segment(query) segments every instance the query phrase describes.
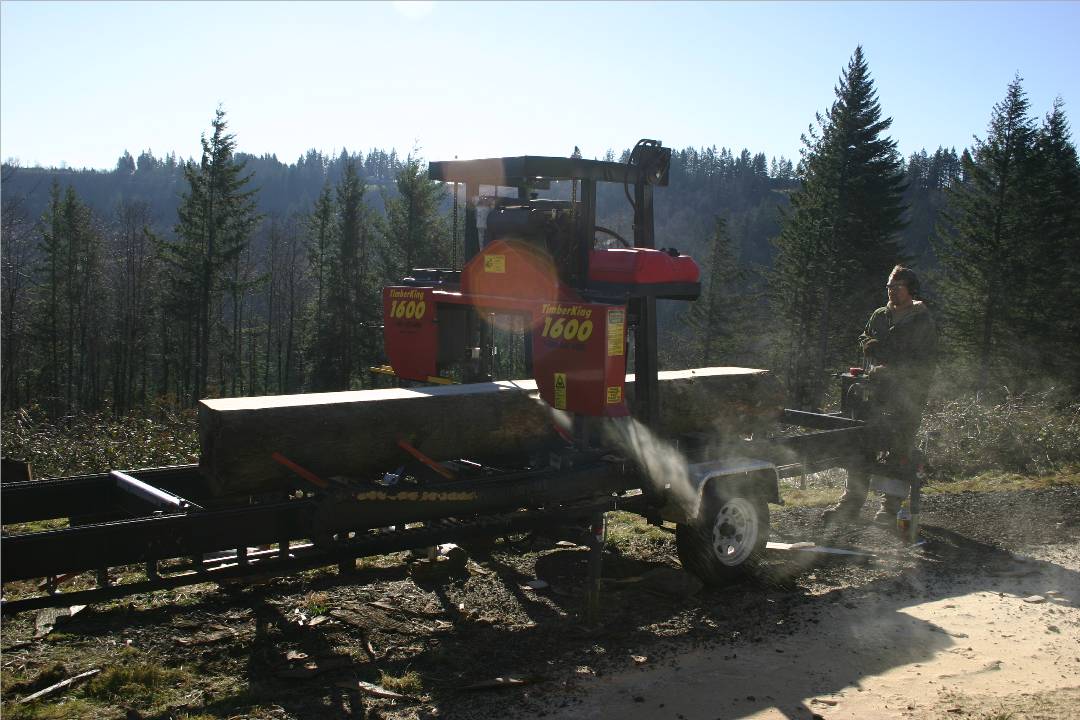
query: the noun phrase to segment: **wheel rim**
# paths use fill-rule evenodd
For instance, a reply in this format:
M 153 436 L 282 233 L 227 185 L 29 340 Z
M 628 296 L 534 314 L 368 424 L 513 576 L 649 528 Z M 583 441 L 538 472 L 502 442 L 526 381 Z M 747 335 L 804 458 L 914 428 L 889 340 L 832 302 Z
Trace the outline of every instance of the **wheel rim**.
M 712 549 L 721 564 L 731 566 L 738 565 L 746 561 L 754 551 L 760 532 L 760 522 L 754 503 L 744 498 L 734 498 L 724 502 L 714 516 L 712 528 Z

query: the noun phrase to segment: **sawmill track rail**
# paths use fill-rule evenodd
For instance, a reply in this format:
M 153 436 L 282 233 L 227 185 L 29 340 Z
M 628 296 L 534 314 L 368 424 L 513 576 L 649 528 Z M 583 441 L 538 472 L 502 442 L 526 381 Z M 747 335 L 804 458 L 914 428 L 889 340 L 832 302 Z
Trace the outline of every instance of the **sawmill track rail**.
M 439 544 L 482 535 L 492 536 L 578 522 L 594 513 L 626 506 L 644 511 L 642 496 L 622 497 L 621 493 L 637 484 L 632 473 L 622 466 L 585 454 L 576 467 L 505 472 L 449 481 L 385 487 L 365 484 L 247 504 L 212 504 L 199 495 L 197 466 L 188 466 L 4 484 L 0 489 L 4 529 L 0 552 L 4 583 L 44 578 L 37 596 L 2 600 L 3 613 L 43 607 L 79 604 L 208 581 L 241 579 L 248 576 L 283 575 L 304 569 L 351 562 L 355 558 Z M 62 587 L 83 573 L 95 573 L 96 588 L 61 593 Z M 133 565 L 141 579 L 115 584 L 119 577 L 131 577 Z
M 422 526 L 398 529 L 392 527 L 350 536 L 337 537 L 325 543 L 295 542 L 261 549 L 254 547 L 232 552 L 212 559 L 187 560 L 167 569 L 160 566 L 144 571 L 142 579 L 120 584 L 99 585 L 92 589 L 63 592 L 55 591 L 33 597 L 2 601 L 2 610 L 4 614 L 49 607 L 59 607 L 100 602 L 132 595 L 209 582 L 223 582 L 286 576 L 303 570 L 334 565 L 349 567 L 356 558 L 427 547 L 440 543 L 465 541 L 471 538 L 500 536 L 553 528 L 565 529 L 587 521 L 595 513 L 618 509 L 636 510 L 644 499 L 640 496 L 626 498 L 604 497 L 562 506 L 555 509 L 501 513 L 465 520 L 449 518 L 427 523 Z

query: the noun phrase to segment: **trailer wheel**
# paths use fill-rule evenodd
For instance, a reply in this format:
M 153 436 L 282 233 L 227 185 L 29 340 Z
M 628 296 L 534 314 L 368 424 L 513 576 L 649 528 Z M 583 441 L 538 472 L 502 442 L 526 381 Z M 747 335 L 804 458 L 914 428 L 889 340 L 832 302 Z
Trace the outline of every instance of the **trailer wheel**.
M 677 551 L 684 568 L 698 577 L 707 585 L 721 585 L 741 575 L 759 563 L 764 554 L 769 532 L 769 512 L 767 502 L 757 497 L 733 496 L 716 498 L 704 508 L 697 522 L 677 525 L 676 532 Z

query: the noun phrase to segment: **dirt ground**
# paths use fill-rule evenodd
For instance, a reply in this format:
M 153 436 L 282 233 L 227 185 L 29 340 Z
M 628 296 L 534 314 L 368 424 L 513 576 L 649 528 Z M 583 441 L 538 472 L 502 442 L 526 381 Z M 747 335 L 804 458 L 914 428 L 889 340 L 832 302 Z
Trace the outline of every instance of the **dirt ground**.
M 873 583 L 826 590 L 775 623 L 794 626 L 793 634 L 774 633 L 762 642 L 739 647 L 727 644 L 692 650 L 658 666 L 619 670 L 588 685 L 580 705 L 550 717 L 643 719 L 648 718 L 920 718 L 945 717 L 1028 718 L 1076 718 L 1080 712 L 1080 614 L 1075 605 L 1080 590 L 1076 546 L 1044 546 L 1039 557 L 981 572 L 976 568 L 953 575 L 908 570 L 900 574 L 900 587 L 887 585 L 885 593 Z
M 234 590 L 203 586 L 86 608 L 38 640 L 34 612 L 2 620 L 3 717 L 282 718 L 676 718 L 1071 718 L 1080 716 L 1080 486 L 1039 490 L 927 496 L 922 520 L 924 545 L 908 549 L 889 532 L 868 524 L 825 533 L 818 522 L 819 509 L 773 507 L 773 541 L 807 541 L 874 552 L 874 557 L 825 555 L 796 550 L 771 552 L 759 575 L 721 589 L 704 589 L 679 569 L 672 533 L 614 520 L 605 559 L 601 617 L 596 624 L 583 623 L 586 553 L 579 545 L 542 538 L 518 538 L 475 549 L 464 570 L 426 578 L 412 578 L 403 554 L 360 563 L 359 575 L 349 579 L 329 570 Z M 16 700 L 57 680 L 93 668 L 129 668 L 125 683 L 92 681 L 37 703 L 18 706 Z M 157 668 L 159 682 L 142 681 L 139 669 Z M 387 689 L 408 697 L 401 700 L 377 696 Z M 360 690 L 358 680 L 380 687 Z

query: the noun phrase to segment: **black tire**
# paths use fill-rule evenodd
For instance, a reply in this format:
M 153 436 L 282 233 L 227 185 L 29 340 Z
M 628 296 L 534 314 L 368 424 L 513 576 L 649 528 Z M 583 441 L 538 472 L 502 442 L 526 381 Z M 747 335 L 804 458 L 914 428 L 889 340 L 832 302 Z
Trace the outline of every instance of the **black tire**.
M 696 523 L 678 524 L 676 530 L 677 551 L 684 568 L 710 586 L 722 585 L 752 570 L 763 558 L 769 534 L 769 511 L 767 503 L 763 499 L 743 496 L 715 497 L 703 509 Z

